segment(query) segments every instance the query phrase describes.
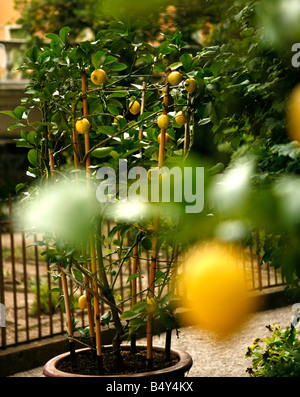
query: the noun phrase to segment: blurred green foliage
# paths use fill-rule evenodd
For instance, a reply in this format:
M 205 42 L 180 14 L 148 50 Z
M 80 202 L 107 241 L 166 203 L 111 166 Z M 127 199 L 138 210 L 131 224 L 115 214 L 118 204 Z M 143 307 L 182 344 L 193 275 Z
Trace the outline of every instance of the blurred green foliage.
M 189 102 L 192 113 L 191 145 L 189 153 L 191 160 L 205 168 L 205 208 L 199 215 L 184 214 L 183 205 L 175 208 L 183 216 L 179 227 L 171 216 L 162 223 L 160 231 L 163 237 L 176 231 L 176 235 L 184 245 L 205 237 L 220 236 L 249 244 L 251 231 L 262 229 L 266 236 L 259 248 L 263 261 L 282 268 L 286 279 L 291 282 L 300 275 L 299 228 L 299 148 L 297 142 L 290 142 L 285 127 L 287 98 L 298 81 L 299 71 L 291 65 L 290 41 L 295 39 L 282 34 L 272 37 L 272 27 L 278 26 L 278 33 L 286 25 L 277 23 L 281 2 L 277 2 L 271 10 L 270 5 L 249 1 L 222 2 L 222 14 L 218 8 L 219 2 L 211 1 L 209 8 L 206 2 L 184 2 L 167 15 L 177 29 L 171 33 L 164 31 L 163 41 L 153 44 L 152 40 L 164 25 L 154 25 L 162 11 L 158 6 L 153 8 L 147 24 L 143 19 L 131 19 L 132 3 L 128 7 L 129 14 L 121 20 L 100 18 L 93 40 L 84 40 L 75 44 L 73 38 L 78 36 L 78 32 L 66 27 L 58 30 L 54 28 L 47 36 L 51 43 L 42 50 L 35 45 L 29 49 L 23 70 L 32 69 L 31 80 L 22 103 L 11 115 L 17 120 L 11 128 L 21 128 L 21 138 L 16 145 L 28 148 L 29 172 L 36 180 L 46 180 L 49 175 L 47 149 L 51 148 L 55 152 L 57 171 L 62 173 L 73 161 L 68 153 L 72 131 L 72 121 L 82 113 L 80 74 L 83 67 L 88 77 L 94 68 L 103 67 L 109 76 L 107 90 L 90 90 L 88 97 L 91 127 L 90 136 L 92 146 L 108 142 L 113 148 L 110 155 L 101 160 L 93 158 L 93 171 L 102 164 L 117 168 L 119 158 L 127 158 L 128 167 L 140 164 L 148 168 L 157 164 L 158 132 L 155 122 L 157 116 L 162 110 L 162 99 L 159 89 L 163 87 L 161 76 L 171 67 L 182 72 L 185 77 L 195 77 L 199 89 Z M 172 140 L 166 147 L 166 164 L 173 164 L 182 158 L 184 130 L 173 121 L 174 111 L 186 107 L 187 94 L 181 85 L 171 90 L 169 109 L 171 125 L 168 131 Z M 128 108 L 129 100 L 141 97 L 142 80 L 136 77 L 139 73 L 147 77 L 146 112 L 141 116 L 133 117 Z M 204 26 L 208 21 L 212 24 L 208 31 L 207 46 L 190 49 L 188 40 L 197 26 Z M 24 129 L 30 112 L 35 106 L 39 108 L 43 118 L 42 122 L 33 124 L 31 132 Z M 111 12 L 123 11 L 116 1 L 108 5 Z M 111 122 L 118 113 L 126 119 L 117 123 Z M 137 142 L 140 127 L 144 128 L 143 142 Z M 118 226 L 119 231 L 134 227 L 125 223 Z M 47 126 L 51 129 L 52 143 L 47 140 Z M 144 149 L 142 158 L 136 154 L 139 148 Z M 270 240 L 276 242 L 270 250 Z M 167 8 L 168 2 L 159 4 Z M 102 5 L 97 12 L 103 13 Z

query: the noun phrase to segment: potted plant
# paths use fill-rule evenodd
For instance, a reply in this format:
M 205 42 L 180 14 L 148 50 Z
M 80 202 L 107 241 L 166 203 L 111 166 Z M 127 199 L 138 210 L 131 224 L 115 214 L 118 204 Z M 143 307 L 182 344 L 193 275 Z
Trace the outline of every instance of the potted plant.
M 58 34 L 46 34 L 48 41 L 43 48 L 31 47 L 26 54 L 27 58 L 21 69 L 28 74 L 30 80 L 20 106 L 8 114 L 17 120 L 9 129 L 20 128 L 21 136 L 16 145 L 28 149 L 28 182 L 19 184 L 16 190 L 23 195 L 26 227 L 33 227 L 40 237 L 34 244 L 47 246 L 43 253 L 50 266 L 52 275 L 61 280 L 61 288 L 55 287 L 51 292 L 61 292 L 68 330 L 69 354 L 56 358 L 45 365 L 44 374 L 48 376 L 70 376 L 81 372 L 80 360 L 92 360 L 91 369 L 86 375 L 128 375 L 132 370 L 126 370 L 126 353 L 140 373 L 150 376 L 183 375 L 192 367 L 192 358 L 187 353 L 171 348 L 172 329 L 177 326 L 175 311 L 177 302 L 175 287 L 179 254 L 181 247 L 177 231 L 180 220 L 180 211 L 174 211 L 176 199 L 161 206 L 161 199 L 151 200 L 151 186 L 158 186 L 162 179 L 158 171 L 165 165 L 179 164 L 184 161 L 189 151 L 193 96 L 197 91 L 196 63 L 192 67 L 193 57 L 187 54 L 180 55 L 182 48 L 186 45 L 177 31 L 157 49 L 147 43 L 134 44 L 136 29 L 140 28 L 113 21 L 108 29 L 97 34 L 94 42 L 68 43 L 70 29 L 64 26 Z M 82 338 L 77 336 L 76 320 L 72 314 L 74 296 L 68 290 L 68 279 L 72 280 L 81 295 L 78 300 L 79 308 L 87 311 L 89 326 L 80 330 Z M 148 283 L 143 291 L 137 290 L 137 280 L 145 276 L 139 262 L 142 254 L 148 252 L 151 256 Z M 116 293 L 122 270 L 130 260 L 132 267 L 127 279 L 130 290 L 127 296 L 120 296 Z M 157 325 L 166 329 L 166 344 L 164 349 L 153 346 L 152 338 Z M 115 330 L 112 345 L 103 347 L 101 339 L 102 327 L 105 323 Z M 158 265 L 160 249 L 164 244 L 172 251 L 159 270 Z M 147 334 L 147 345 L 141 348 L 136 342 L 137 335 L 143 328 Z M 121 180 L 131 168 L 137 176 L 134 182 Z M 167 55 L 176 57 L 179 53 L 182 61 L 173 63 L 167 60 Z M 83 342 L 84 348 L 75 352 L 75 340 Z M 38 109 L 41 119 L 32 121 L 31 114 Z M 57 369 L 69 361 L 69 370 Z M 100 305 L 105 305 L 107 311 L 101 316 Z M 108 221 L 111 226 L 107 233 L 104 227 Z M 112 241 L 116 250 L 107 249 Z M 130 341 L 130 346 L 123 347 L 125 340 Z M 131 193 L 134 201 L 127 200 Z M 127 50 L 130 56 L 123 56 Z

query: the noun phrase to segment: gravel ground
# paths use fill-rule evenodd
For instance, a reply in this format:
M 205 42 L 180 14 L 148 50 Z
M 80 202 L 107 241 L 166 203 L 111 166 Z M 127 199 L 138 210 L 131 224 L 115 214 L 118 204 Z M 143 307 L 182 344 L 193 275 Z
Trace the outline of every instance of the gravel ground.
M 179 338 L 174 335 L 171 346 L 180 348 L 190 354 L 193 359 L 193 365 L 187 376 L 193 377 L 250 377 L 246 371 L 251 364 L 251 359 L 246 359 L 245 355 L 248 346 L 252 344 L 257 337 L 264 337 L 270 334 L 266 327 L 268 325 L 278 324 L 280 327 L 284 328 L 290 325 L 293 317 L 291 306 L 279 308 L 256 313 L 249 315 L 247 320 L 241 328 L 232 336 L 225 339 L 220 339 L 202 329 L 192 326 L 181 328 Z M 42 377 L 42 367 L 40 367 L 29 371 L 15 374 L 11 377 Z M 164 345 L 164 334 L 159 337 L 154 337 L 154 345 Z

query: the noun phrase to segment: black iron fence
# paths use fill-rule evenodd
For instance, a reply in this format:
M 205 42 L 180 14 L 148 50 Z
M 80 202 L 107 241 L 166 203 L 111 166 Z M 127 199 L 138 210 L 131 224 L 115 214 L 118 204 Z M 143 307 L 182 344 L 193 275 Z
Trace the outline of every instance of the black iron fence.
M 49 289 L 62 288 L 60 277 L 54 280 L 50 272 L 50 265 L 41 254 L 46 248 L 32 244 L 39 238 L 34 234 L 26 235 L 20 227 L 16 227 L 20 218 L 20 207 L 15 208 L 13 199 L 9 198 L 0 202 L 0 319 L 1 331 L 0 348 L 4 349 L 10 346 L 14 346 L 36 340 L 65 333 L 66 329 L 65 319 L 59 303 L 59 292 L 53 292 L 49 294 Z M 249 290 L 254 291 L 261 291 L 268 288 L 277 287 L 285 284 L 280 269 L 275 268 L 268 263 L 262 263 L 260 251 L 260 237 L 258 234 L 253 236 L 252 244 L 241 248 L 246 279 Z M 139 258 L 139 270 L 143 273 L 143 277 L 138 278 L 137 289 L 142 300 L 142 291 L 147 291 L 149 269 L 151 254 L 145 251 L 143 257 Z M 124 300 L 130 287 L 127 281 L 131 271 L 131 260 L 128 260 L 125 266 L 120 269 L 120 282 L 118 286 L 119 290 L 120 301 Z M 158 266 L 170 260 L 172 254 L 168 246 L 163 245 L 158 257 Z M 77 313 L 76 318 L 80 318 L 81 326 L 88 325 L 87 315 L 75 306 L 71 309 Z M 71 279 L 69 286 L 70 292 L 77 288 L 77 297 L 82 293 Z M 105 305 L 101 304 L 101 314 L 105 313 Z M 114 250 L 114 246 L 109 248 Z

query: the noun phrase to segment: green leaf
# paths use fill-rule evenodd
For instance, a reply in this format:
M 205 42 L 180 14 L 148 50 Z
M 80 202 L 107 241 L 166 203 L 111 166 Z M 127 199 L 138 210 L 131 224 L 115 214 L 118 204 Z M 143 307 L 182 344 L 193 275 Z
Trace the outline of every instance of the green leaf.
M 105 58 L 107 59 L 105 59 L 103 64 L 106 65 L 110 64 L 118 60 L 117 59 L 117 58 L 113 56 L 110 55 Z
M 139 316 L 141 314 L 132 310 L 126 310 L 128 311 L 123 312 L 121 316 L 121 320 L 127 321 L 135 318 Z
M 1 114 L 5 114 L 13 118 L 21 121 L 22 119 L 22 117 L 26 109 L 26 107 L 24 106 L 17 106 L 13 111 L 9 110 L 3 111 L 0 112 Z
M 162 271 L 158 270 L 160 271 L 156 271 L 155 276 L 155 283 L 158 284 L 160 283 L 164 280 L 165 276 L 165 275 Z
M 29 143 L 33 145 L 36 144 L 36 138 L 37 140 L 36 133 L 35 131 L 30 131 L 27 135 L 26 139 Z
M 110 67 L 111 71 L 121 71 L 127 68 L 127 65 L 123 63 L 118 62 L 116 62 L 112 64 L 111 65 Z
M 28 151 L 27 157 L 29 161 L 32 165 L 37 166 L 38 162 L 38 153 L 36 149 L 32 149 Z
M 169 330 L 172 329 L 172 318 L 166 313 L 162 313 L 160 316 L 160 320 L 164 327 Z
M 22 183 L 18 183 L 20 184 L 17 184 L 15 190 L 18 195 L 18 192 L 22 189 L 26 187 L 26 184 Z
M 107 96 L 107 100 L 111 98 L 115 98 L 114 97 L 118 98 L 127 97 L 128 93 L 127 95 L 127 91 L 118 91 L 116 92 L 111 94 Z
M 175 62 L 170 65 L 169 66 L 169 67 L 172 71 L 177 69 L 182 66 L 183 66 L 182 62 Z
M 63 290 L 57 287 L 55 287 L 49 290 L 48 291 L 49 295 L 51 293 L 59 293 L 63 294 Z
M 181 55 L 180 60 L 185 70 L 188 71 L 192 68 L 191 67 L 193 60 L 192 56 L 190 54 L 184 53 L 185 54 Z
M 132 280 L 138 278 L 142 276 L 138 273 L 133 273 L 135 274 L 131 274 L 128 278 L 126 282 L 127 283 L 131 282 Z
M 28 143 L 26 139 L 19 139 L 17 140 L 16 141 L 16 147 L 20 147 L 33 148 L 33 147 L 29 142 Z
M 26 55 L 34 64 L 37 60 L 38 56 L 38 48 L 35 46 L 31 47 L 26 53 Z
M 103 324 L 109 325 L 111 318 L 111 313 L 110 311 L 108 312 L 103 314 L 100 319 Z
M 53 41 L 61 44 L 62 42 L 61 38 L 56 34 L 54 33 L 49 33 L 45 35 L 45 37 Z
M 117 116 L 119 113 L 118 108 L 115 106 L 111 104 L 108 104 L 107 107 L 108 112 L 115 116 Z
M 108 126 L 100 125 L 102 126 L 98 126 L 97 131 L 97 133 L 101 133 L 105 134 L 109 136 L 113 135 L 115 131 L 115 128 L 112 126 Z
M 148 237 L 146 236 L 141 239 L 141 243 L 144 249 L 148 251 L 149 250 L 152 248 L 152 240 Z
M 131 335 L 139 329 L 137 328 L 139 328 L 146 325 L 146 322 L 139 318 L 135 318 L 131 320 L 130 320 L 128 325 L 129 327 L 129 336 Z
M 78 269 L 74 268 L 73 267 L 72 272 L 75 278 L 78 282 L 83 283 L 83 276 L 82 271 L 81 273 Z
M 155 62 L 154 69 L 157 71 L 161 73 L 165 73 L 166 69 L 164 65 L 162 64 L 164 63 L 158 62 L 156 64 Z
M 59 36 L 61 40 L 64 44 L 66 44 L 67 38 L 71 30 L 72 29 L 68 26 L 67 26 L 60 29 L 59 34 Z
M 15 119 L 17 119 L 16 115 L 15 115 L 14 111 L 8 110 L 4 111 L 0 111 L 1 114 L 4 114 L 9 116 Z
M 18 106 L 14 109 L 14 113 L 18 120 L 22 120 L 24 112 L 26 111 L 26 107 L 24 106 Z
M 9 132 L 14 130 L 18 128 L 23 128 L 25 127 L 24 124 L 23 124 L 19 122 L 15 122 L 11 124 L 10 125 L 7 130 L 9 131 Z
M 101 158 L 105 157 L 109 155 L 113 148 L 114 147 L 104 147 L 102 148 L 97 148 L 91 152 L 92 157 Z

